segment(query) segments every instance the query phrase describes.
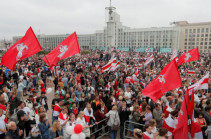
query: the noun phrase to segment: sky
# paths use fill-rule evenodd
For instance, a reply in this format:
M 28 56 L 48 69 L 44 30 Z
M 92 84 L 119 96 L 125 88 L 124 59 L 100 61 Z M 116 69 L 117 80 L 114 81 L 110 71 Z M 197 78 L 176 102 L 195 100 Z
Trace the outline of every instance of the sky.
M 106 23 L 105 24 L 106 14 L 105 7 L 109 6 L 109 0 L 0 0 L 0 40 L 4 39 L 9 40 L 14 36 L 23 36 L 28 28 L 31 26 L 36 34 L 44 34 L 48 35 L 59 34 L 70 34 L 75 31 L 79 34 L 88 34 L 95 33 L 96 30 L 101 30 L 105 27 Z M 170 26 L 170 22 L 177 21 L 200 22 L 207 22 L 211 21 L 211 14 L 210 10 L 211 0 L 112 0 L 112 6 L 116 7 L 116 12 L 120 15 L 120 19 L 123 25 L 133 28 L 162 27 Z

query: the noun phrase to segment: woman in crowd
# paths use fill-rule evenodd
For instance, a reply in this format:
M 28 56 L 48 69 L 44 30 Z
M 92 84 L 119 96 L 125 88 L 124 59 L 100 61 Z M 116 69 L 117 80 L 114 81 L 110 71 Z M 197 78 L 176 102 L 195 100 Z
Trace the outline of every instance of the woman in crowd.
M 49 133 L 50 131 L 49 135 L 50 133 L 49 139 L 62 139 L 63 134 L 62 129 L 60 125 L 60 122 L 57 120 L 56 119 L 53 123 L 52 128 L 50 128 Z
M 136 128 L 135 128 L 133 132 L 134 139 L 142 139 L 142 131 L 140 129 Z
M 207 124 L 202 112 L 201 111 L 198 115 L 198 118 L 196 118 L 197 121 L 200 126 L 203 133 L 204 133 L 207 128 Z
M 67 138 L 65 139 L 70 139 L 71 137 L 72 136 L 68 134 L 67 131 L 68 127 L 71 126 L 74 128 L 74 127 L 76 124 L 75 116 L 72 112 L 69 117 L 70 117 L 68 122 L 66 124 L 65 131 L 63 132 L 65 137 Z
M 106 117 L 110 118 L 108 119 L 108 123 L 107 123 L 110 128 L 111 132 L 110 130 L 111 138 L 112 139 L 116 139 L 117 135 L 118 128 L 120 125 L 120 120 L 119 115 L 117 110 L 118 110 L 117 106 L 113 106 L 112 108 L 113 109 L 109 111 L 106 115 Z
M 78 117 L 76 121 L 77 124 L 81 124 L 83 128 L 83 131 L 82 132 L 86 135 L 86 139 L 89 139 L 90 137 L 90 127 L 94 127 L 91 125 L 89 126 L 85 120 L 84 116 L 84 112 L 82 111 L 80 111 Z
M 50 126 L 49 122 L 46 118 L 46 114 L 42 113 L 42 115 L 41 113 L 39 118 L 40 124 L 39 122 L 38 127 L 41 133 L 42 138 L 45 139 L 49 139 L 50 135 L 49 134 L 49 130 Z
M 48 119 L 47 112 L 46 114 L 45 110 L 43 106 L 39 106 L 41 107 L 38 107 L 38 111 L 36 115 L 35 116 L 36 125 L 38 125 L 40 121 L 40 119 L 39 119 L 41 114 L 45 114 L 46 115 L 46 119 Z

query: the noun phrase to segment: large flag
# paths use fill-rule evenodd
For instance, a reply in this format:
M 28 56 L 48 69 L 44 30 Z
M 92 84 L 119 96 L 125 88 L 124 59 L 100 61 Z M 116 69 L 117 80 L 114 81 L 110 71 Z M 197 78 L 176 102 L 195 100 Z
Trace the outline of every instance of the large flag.
M 169 64 L 165 66 L 158 76 L 149 83 L 146 88 L 142 91 L 143 95 L 150 97 L 152 100 L 156 102 L 163 94 L 163 93 L 177 88 L 182 86 L 182 83 L 181 78 L 178 69 L 175 59 L 170 62 L 169 63 Z
M 152 55 L 148 58 L 147 59 L 144 63 L 144 66 L 148 65 L 148 64 L 154 60 L 154 56 Z
M 186 53 L 183 53 L 180 57 L 178 61 L 178 65 L 182 65 L 181 64 L 189 62 L 194 61 L 199 59 L 199 53 L 198 48 L 193 48 L 195 49 L 192 49 Z
M 195 131 L 194 131 L 195 129 L 193 128 L 195 128 L 193 112 L 194 108 L 194 91 L 192 91 L 192 93 L 191 102 L 189 99 L 189 90 L 187 89 L 184 99 L 184 100 L 181 107 L 179 114 L 178 123 L 176 126 L 176 127 L 173 132 L 174 136 L 174 138 L 176 138 L 187 139 L 188 137 L 188 132 L 190 132 L 193 139 L 194 135 Z M 189 122 L 190 121 L 192 122 Z M 181 136 L 182 135 L 184 136 Z
M 187 101 L 185 99 L 185 97 L 181 107 L 179 114 L 178 123 L 176 126 L 176 127 L 173 132 L 174 136 L 175 139 L 188 139 L 188 112 Z M 185 96 L 189 97 L 189 95 L 187 91 L 185 95 Z
M 42 50 L 42 49 L 31 27 L 27 30 L 27 31 L 25 35 L 13 45 L 9 48 L 2 58 L 1 63 L 3 65 L 12 70 L 15 70 L 15 66 L 17 62 L 21 60 L 31 56 Z
M 72 56 L 73 55 L 80 53 L 80 50 L 77 38 L 76 32 L 75 32 L 72 34 L 64 40 L 54 49 L 47 55 L 44 58 L 43 56 L 43 60 L 48 66 L 49 64 L 49 67 L 55 66 L 57 63 L 57 62 L 61 60 Z
M 192 86 L 188 87 L 189 90 L 194 89 L 195 90 L 208 89 L 209 75 L 209 71 L 204 77 L 194 84 Z
M 110 60 L 107 64 L 102 67 L 102 71 L 100 72 L 103 72 L 108 71 L 111 67 L 113 63 L 116 63 L 116 58 L 114 58 Z

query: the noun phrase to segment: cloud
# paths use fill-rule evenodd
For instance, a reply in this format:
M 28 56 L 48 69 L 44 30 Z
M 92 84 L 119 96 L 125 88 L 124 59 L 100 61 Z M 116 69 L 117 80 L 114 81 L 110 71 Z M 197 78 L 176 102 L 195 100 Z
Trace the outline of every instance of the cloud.
M 62 34 L 71 33 L 75 31 L 79 34 L 86 34 L 93 33 L 97 30 L 101 30 L 106 25 L 105 20 L 105 7 L 109 5 L 109 0 L 4 0 L 6 1 L 1 0 L 0 9 L 1 14 L 0 19 L 0 40 L 4 38 L 8 39 L 12 39 L 13 36 L 20 35 L 24 35 L 25 31 L 31 26 L 36 34 L 40 32 L 42 34 Z M 203 2 L 198 0 L 126 0 L 113 0 L 112 5 L 116 7 L 116 12 L 120 14 L 121 21 L 123 25 L 128 26 L 134 28 L 157 27 L 165 26 L 169 26 L 169 22 L 176 21 L 186 20 L 189 22 L 205 22 L 210 21 L 211 15 L 210 17 L 209 8 L 211 4 L 211 1 L 207 0 L 203 0 Z

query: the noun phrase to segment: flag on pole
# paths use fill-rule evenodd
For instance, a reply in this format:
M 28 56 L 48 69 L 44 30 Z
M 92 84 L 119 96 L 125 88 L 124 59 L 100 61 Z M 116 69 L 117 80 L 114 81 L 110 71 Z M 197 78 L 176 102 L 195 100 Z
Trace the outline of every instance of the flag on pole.
M 80 53 L 80 50 L 77 38 L 76 32 L 75 32 L 72 34 L 64 40 L 54 49 L 47 55 L 42 59 L 45 63 L 51 67 L 57 64 L 57 62 L 61 60 L 72 56 L 73 55 Z
M 13 45 L 9 48 L 2 58 L 1 63 L 3 65 L 12 70 L 15 70 L 15 66 L 17 62 L 22 60 L 33 55 L 42 50 L 42 49 L 31 27 L 27 30 L 27 31 L 25 35 Z
M 110 67 L 109 72 L 114 71 L 118 68 L 120 67 L 120 62 L 119 61 L 116 63 L 112 63 L 111 68 Z
M 178 61 L 178 66 L 182 65 L 181 64 L 189 62 L 198 60 L 199 58 L 199 53 L 198 48 L 193 48 L 195 49 L 192 49 L 186 53 L 183 53 L 180 57 Z
M 173 130 L 174 138 L 183 139 L 188 139 L 188 109 L 187 102 L 185 99 L 183 102 L 179 113 L 178 124 L 177 124 L 175 129 Z M 186 92 L 184 100 L 185 98 L 186 100 L 186 96 L 189 97 L 189 96 L 188 92 Z
M 154 56 L 152 54 L 151 56 L 147 58 L 148 59 L 144 62 L 144 66 L 148 65 L 148 64 L 154 60 Z
M 170 62 L 169 63 L 169 64 L 165 66 L 158 76 L 149 83 L 146 88 L 142 91 L 143 95 L 150 97 L 152 100 L 156 102 L 163 94 L 163 93 L 177 88 L 182 86 L 182 83 L 181 78 L 178 69 L 175 59 Z
M 103 66 L 101 72 L 103 72 L 108 71 L 111 67 L 113 63 L 116 63 L 116 58 L 114 58 L 110 60 L 107 64 Z

